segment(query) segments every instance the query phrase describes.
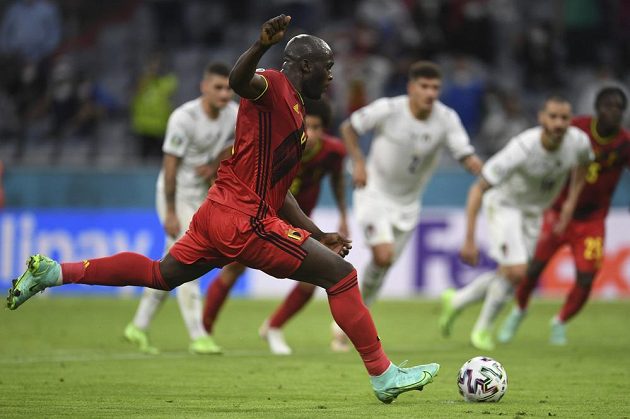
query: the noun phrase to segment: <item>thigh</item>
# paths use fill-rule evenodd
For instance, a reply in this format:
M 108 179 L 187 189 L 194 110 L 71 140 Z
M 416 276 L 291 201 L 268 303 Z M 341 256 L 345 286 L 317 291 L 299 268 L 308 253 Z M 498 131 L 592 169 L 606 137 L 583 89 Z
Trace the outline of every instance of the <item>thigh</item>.
M 515 208 L 500 205 L 488 204 L 486 208 L 487 219 L 489 231 L 489 254 L 498 264 L 508 266 L 526 264 L 529 258 L 529 255 L 524 233 L 523 224 L 523 217 L 521 211 Z
M 594 220 L 575 222 L 572 223 L 570 232 L 568 230 L 569 241 L 575 261 L 577 271 L 584 273 L 596 273 L 601 267 L 603 261 L 604 253 L 605 223 L 603 219 L 601 220 Z
M 325 289 L 329 288 L 351 273 L 354 268 L 351 264 L 313 238 L 309 237 L 303 244 L 303 248 L 307 251 L 307 255 L 302 262 L 298 269 L 289 276 L 291 279 L 316 285 Z
M 277 278 L 286 278 L 296 271 L 307 256 L 308 251 L 303 246 L 311 234 L 305 230 L 293 226 L 284 220 L 274 216 L 270 216 L 263 219 L 259 219 L 247 216 L 246 222 L 248 225 L 247 240 L 240 249 L 235 259 L 240 263 L 251 268 L 257 269 Z
M 552 258 L 564 242 L 564 234 L 560 237 L 553 234 L 553 228 L 557 221 L 559 214 L 555 211 L 548 211 L 544 213 L 542 225 L 538 237 L 534 253 L 534 259 L 539 262 L 545 264 Z M 570 229 L 571 225 L 567 227 Z
M 391 215 L 389 210 L 384 202 L 373 197 L 366 190 L 356 190 L 354 194 L 354 210 L 357 221 L 364 235 L 366 244 L 372 246 L 394 242 L 394 227 L 390 219 Z

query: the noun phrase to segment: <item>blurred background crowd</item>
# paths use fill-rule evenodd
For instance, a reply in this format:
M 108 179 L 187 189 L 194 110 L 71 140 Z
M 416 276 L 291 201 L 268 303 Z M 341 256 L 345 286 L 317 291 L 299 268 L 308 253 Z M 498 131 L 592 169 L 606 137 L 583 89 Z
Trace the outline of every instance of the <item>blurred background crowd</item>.
M 293 17 L 290 36 L 307 31 L 327 40 L 335 53 L 334 81 L 328 94 L 334 106 L 335 122 L 332 132 L 349 113 L 379 97 L 405 93 L 408 66 L 417 59 L 431 59 L 442 65 L 445 75 L 441 100 L 457 111 L 481 156 L 493 155 L 514 134 L 535 123 L 536 111 L 543 97 L 554 92 L 566 95 L 573 102 L 576 113 L 592 113 L 595 92 L 604 84 L 629 85 L 630 49 L 630 0 L 269 0 L 265 1 L 245 0 L 0 0 L 0 161 L 9 166 L 124 167 L 131 165 L 159 165 L 161 144 L 168 116 L 177 105 L 198 96 L 198 85 L 205 63 L 216 59 L 231 64 L 257 37 L 263 21 L 282 12 Z M 282 49 L 277 47 L 264 57 L 263 66 L 280 66 Z

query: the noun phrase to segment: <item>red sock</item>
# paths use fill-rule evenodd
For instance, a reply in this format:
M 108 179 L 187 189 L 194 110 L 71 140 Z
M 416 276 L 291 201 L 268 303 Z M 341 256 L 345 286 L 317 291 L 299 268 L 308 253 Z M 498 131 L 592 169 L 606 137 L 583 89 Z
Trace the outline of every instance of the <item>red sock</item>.
M 537 284 L 537 280 L 527 277 L 517 286 L 516 293 L 516 298 L 518 306 L 522 310 L 526 310 L 529 302 L 530 297 Z
M 269 327 L 274 328 L 280 328 L 291 318 L 305 306 L 314 294 L 314 287 L 307 290 L 304 289 L 301 284 L 297 284 L 288 295 L 271 317 L 269 323 Z
M 591 286 L 584 287 L 576 283 L 571 290 L 562 308 L 558 317 L 560 321 L 564 323 L 570 319 L 578 313 L 584 305 L 588 299 L 591 290 Z
M 353 268 L 353 271 L 336 284 L 326 290 L 328 295 L 330 309 L 334 319 L 349 338 L 360 355 L 369 374 L 373 376 L 381 375 L 389 367 L 391 363 L 383 350 L 372 318 L 361 297 L 357 284 L 357 272 Z
M 154 261 L 140 254 L 128 252 L 123 252 L 109 257 L 99 258 L 70 263 L 62 263 L 61 267 L 64 284 L 75 283 L 93 285 L 118 286 L 141 286 L 168 291 L 172 288 L 163 279 L 160 270 L 158 261 Z
M 228 294 L 229 294 L 231 287 L 227 287 L 221 279 L 220 273 L 213 281 L 209 287 L 208 286 L 203 314 L 203 325 L 208 334 L 212 334 L 214 322 L 215 322 Z

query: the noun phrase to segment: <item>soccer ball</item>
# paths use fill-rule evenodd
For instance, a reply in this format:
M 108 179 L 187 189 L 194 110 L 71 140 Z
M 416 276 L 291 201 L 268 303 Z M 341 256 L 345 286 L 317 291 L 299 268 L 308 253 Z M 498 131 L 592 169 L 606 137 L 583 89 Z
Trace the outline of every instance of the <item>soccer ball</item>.
M 461 367 L 458 377 L 458 385 L 459 391 L 466 401 L 477 402 L 499 402 L 507 391 L 508 381 L 507 373 L 501 364 L 497 361 L 491 358 L 482 356 L 478 356 L 469 360 Z

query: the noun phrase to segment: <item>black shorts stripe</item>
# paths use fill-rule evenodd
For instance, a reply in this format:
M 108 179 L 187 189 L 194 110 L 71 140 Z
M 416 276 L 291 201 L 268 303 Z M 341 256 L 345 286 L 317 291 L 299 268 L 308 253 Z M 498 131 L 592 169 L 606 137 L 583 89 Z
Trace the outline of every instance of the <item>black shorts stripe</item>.
M 266 199 L 267 188 L 270 171 L 271 139 L 271 114 L 268 112 L 259 112 L 259 137 L 258 150 L 259 158 L 257 171 L 256 188 L 256 193 L 261 199 L 257 214 L 257 218 L 264 218 L 268 210 L 265 199 Z
M 288 243 L 277 239 L 277 238 L 265 231 L 263 226 L 258 219 L 253 217 L 250 219 L 250 223 L 254 232 L 262 239 L 267 241 L 273 244 L 280 249 L 296 258 L 302 262 L 306 256 L 307 252 L 292 243 L 295 246 L 287 246 Z
M 307 253 L 301 246 L 292 239 L 282 236 L 275 232 L 268 233 L 273 236 L 276 240 L 286 243 L 287 245 L 291 247 L 295 247 L 299 252 L 303 252 L 306 256 Z

